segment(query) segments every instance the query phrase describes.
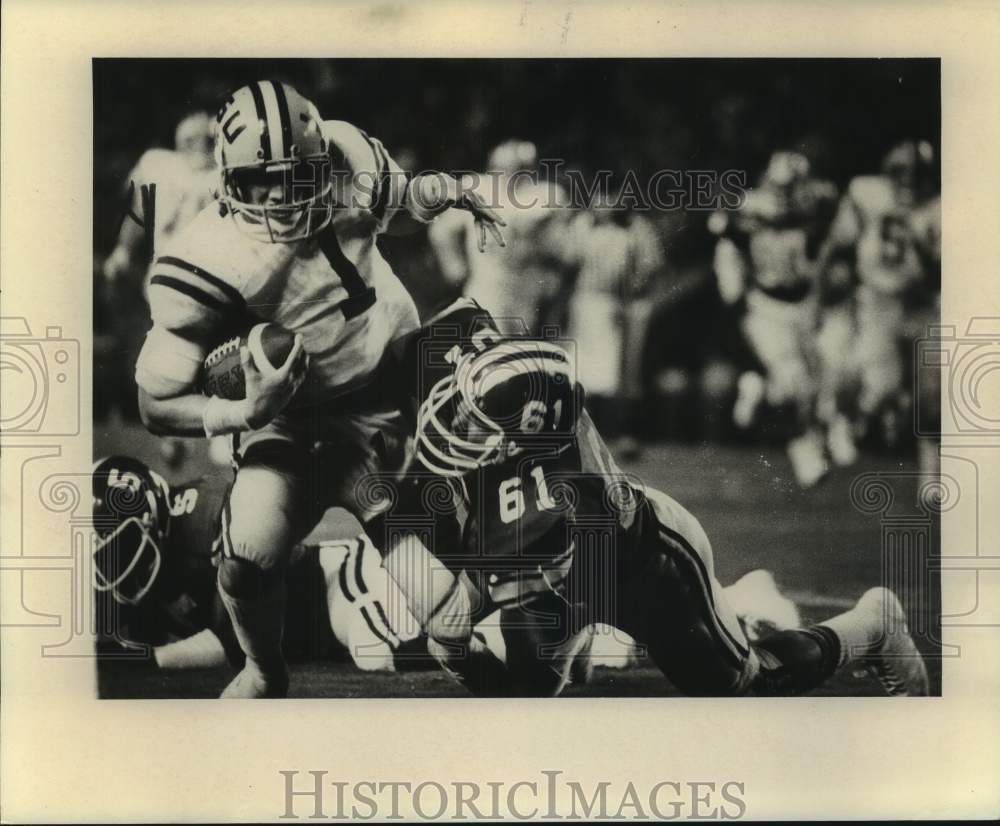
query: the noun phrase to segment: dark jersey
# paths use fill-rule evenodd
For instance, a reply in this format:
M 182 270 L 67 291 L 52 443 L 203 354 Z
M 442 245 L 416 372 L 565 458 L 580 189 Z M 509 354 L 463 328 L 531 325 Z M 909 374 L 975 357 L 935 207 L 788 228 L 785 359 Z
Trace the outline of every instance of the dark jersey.
M 450 568 L 484 575 L 494 587 L 509 579 L 524 580 L 524 573 L 544 571 L 564 574 L 578 549 L 617 543 L 631 523 L 638 496 L 638 480 L 621 472 L 587 414 L 581 411 L 573 439 L 533 444 L 509 455 L 504 462 L 484 466 L 459 478 L 446 478 L 416 465 L 398 487 L 398 494 L 385 518 L 389 544 L 393 534 L 412 531 Z M 488 314 L 472 302 L 464 301 L 412 336 L 406 358 L 413 377 L 414 409 L 436 383 L 453 372 L 455 355 L 482 348 L 499 337 Z
M 211 629 L 221 642 L 231 666 L 242 668 L 243 654 L 232 628 L 232 623 L 217 593 L 217 565 L 221 551 L 220 516 L 232 482 L 232 475 L 223 473 L 203 477 L 171 488 L 169 529 L 161 547 L 161 567 L 152 589 L 138 606 L 113 604 L 109 594 L 99 593 L 98 598 L 107 602 L 97 610 L 104 612 L 104 637 L 116 635 L 128 641 L 156 646 L 191 636 L 205 629 Z M 332 639 L 327 608 L 324 574 L 320 567 L 317 546 L 297 546 L 293 551 L 286 577 L 289 596 L 286 616 L 285 653 L 291 660 L 314 659 L 327 656 Z
M 228 473 L 202 477 L 170 488 L 168 528 L 160 545 L 161 567 L 152 588 L 139 605 L 106 605 L 104 616 L 113 619 L 104 629 L 134 642 L 157 645 L 189 636 L 213 624 L 217 614 L 215 557 L 219 546 L 219 516 L 232 480 Z M 112 602 L 109 594 L 98 594 L 103 597 Z

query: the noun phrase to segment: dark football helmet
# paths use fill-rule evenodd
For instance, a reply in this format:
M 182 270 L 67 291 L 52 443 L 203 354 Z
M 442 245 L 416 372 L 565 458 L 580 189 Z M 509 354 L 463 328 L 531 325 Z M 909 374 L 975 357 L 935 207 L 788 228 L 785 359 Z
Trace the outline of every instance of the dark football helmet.
M 559 448 L 572 440 L 582 399 L 582 390 L 576 382 L 574 366 L 566 351 L 557 344 L 542 340 L 504 339 L 459 357 L 453 371 L 435 384 L 419 409 L 417 431 L 417 457 L 430 470 L 443 476 L 460 476 L 483 465 L 499 463 L 526 450 Z
M 140 461 L 125 456 L 113 456 L 96 461 L 92 472 L 93 492 L 93 520 L 98 539 L 93 555 L 94 567 L 94 587 L 100 592 L 109 592 L 118 603 L 137 605 L 151 589 L 159 572 L 162 560 L 161 547 L 169 529 L 169 487 L 164 479 Z

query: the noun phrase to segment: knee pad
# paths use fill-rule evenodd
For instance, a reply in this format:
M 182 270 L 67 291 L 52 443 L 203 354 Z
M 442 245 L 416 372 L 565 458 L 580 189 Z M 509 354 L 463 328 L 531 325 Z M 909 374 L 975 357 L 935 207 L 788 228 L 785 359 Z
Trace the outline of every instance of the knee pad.
M 273 569 L 263 569 L 258 565 L 245 559 L 233 556 L 224 558 L 219 565 L 218 580 L 220 585 L 227 595 L 237 599 L 253 599 L 258 597 L 278 582 L 281 578 L 281 574 Z

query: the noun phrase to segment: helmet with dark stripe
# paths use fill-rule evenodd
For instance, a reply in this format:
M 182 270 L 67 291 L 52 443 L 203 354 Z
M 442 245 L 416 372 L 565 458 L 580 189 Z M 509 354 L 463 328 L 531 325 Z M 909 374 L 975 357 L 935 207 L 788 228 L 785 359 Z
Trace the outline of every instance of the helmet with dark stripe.
M 509 338 L 490 343 L 485 349 L 467 353 L 459 358 L 453 371 L 435 384 L 419 409 L 417 431 L 417 457 L 429 470 L 444 476 L 459 476 L 485 465 L 498 463 L 527 452 L 559 450 L 572 440 L 582 397 L 571 358 L 565 349 L 550 341 Z
M 241 87 L 227 98 L 217 115 L 216 158 L 221 177 L 219 199 L 241 230 L 252 237 L 269 242 L 289 242 L 314 235 L 328 224 L 332 216 L 332 185 L 331 160 L 322 130 L 321 117 L 314 104 L 283 82 L 264 80 Z

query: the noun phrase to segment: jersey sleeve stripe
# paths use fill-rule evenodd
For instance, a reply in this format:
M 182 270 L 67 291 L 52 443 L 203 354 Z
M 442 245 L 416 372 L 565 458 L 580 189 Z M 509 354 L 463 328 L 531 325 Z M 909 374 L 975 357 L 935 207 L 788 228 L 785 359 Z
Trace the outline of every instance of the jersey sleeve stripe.
M 202 279 L 220 291 L 233 303 L 241 306 L 245 303 L 244 298 L 238 290 L 226 282 L 195 265 L 174 256 L 162 256 L 157 259 L 157 264 L 177 267 L 190 273 Z
M 217 299 L 199 288 L 180 279 L 169 276 L 159 274 L 152 277 L 150 284 L 172 288 L 205 306 L 221 314 L 225 314 L 228 308 L 227 304 Z
M 269 135 L 268 121 L 265 108 L 262 91 L 259 83 L 250 83 L 250 89 L 254 102 L 258 121 L 261 126 L 261 133 L 260 140 L 263 153 L 263 161 L 271 160 L 272 156 Z
M 290 149 L 292 141 L 291 136 L 291 129 L 289 108 L 284 88 L 281 82 L 275 81 L 270 81 L 272 87 L 276 98 L 280 124 L 281 127 L 282 157 L 290 156 L 291 152 Z

